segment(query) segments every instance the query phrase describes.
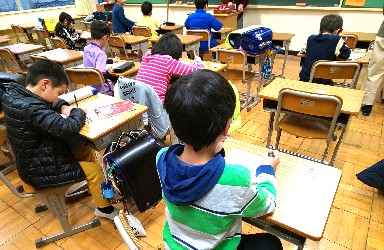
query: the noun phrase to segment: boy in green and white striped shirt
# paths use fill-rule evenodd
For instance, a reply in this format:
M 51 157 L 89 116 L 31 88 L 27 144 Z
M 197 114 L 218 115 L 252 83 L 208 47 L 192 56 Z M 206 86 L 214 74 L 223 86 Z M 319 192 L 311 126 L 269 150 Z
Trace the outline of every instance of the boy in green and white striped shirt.
M 283 249 L 280 240 L 271 234 L 241 235 L 242 217 L 257 217 L 275 211 L 276 181 L 274 168 L 279 164 L 279 158 L 276 151 L 274 157 L 264 156 L 264 165 L 257 167 L 255 177 L 246 167 L 236 164 L 226 164 L 224 157 L 223 143 L 227 135 L 235 107 L 235 94 L 228 81 L 219 74 L 208 70 L 199 70 L 178 79 L 167 91 L 164 104 L 165 108 L 169 115 L 173 129 L 178 137 L 186 145 L 176 145 L 162 150 L 158 153 L 157 162 L 158 173 L 161 181 L 166 209 L 166 221 L 163 234 L 165 249 Z

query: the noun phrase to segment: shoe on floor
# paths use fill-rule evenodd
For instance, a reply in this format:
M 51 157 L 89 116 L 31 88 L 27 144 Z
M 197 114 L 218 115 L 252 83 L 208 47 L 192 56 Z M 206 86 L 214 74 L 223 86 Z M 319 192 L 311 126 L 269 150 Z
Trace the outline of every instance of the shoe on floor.
M 363 105 L 361 109 L 362 115 L 365 116 L 369 116 L 372 110 L 373 105 Z
M 111 220 L 115 219 L 113 218 L 118 215 L 119 209 L 115 208 L 114 209 L 112 213 L 110 214 L 105 213 L 101 212 L 98 208 L 95 208 L 94 213 L 96 216 L 101 217 L 103 217 Z

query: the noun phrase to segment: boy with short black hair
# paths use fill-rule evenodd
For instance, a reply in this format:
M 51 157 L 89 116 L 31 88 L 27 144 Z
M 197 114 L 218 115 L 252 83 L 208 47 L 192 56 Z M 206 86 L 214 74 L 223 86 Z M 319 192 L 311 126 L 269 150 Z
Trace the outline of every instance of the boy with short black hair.
M 107 23 L 99 20 L 95 20 L 91 24 L 90 30 L 92 39 L 91 43 L 84 48 L 83 63 L 85 67 L 92 67 L 96 68 L 102 72 L 105 79 L 109 79 L 113 82 L 117 82 L 117 77 L 112 76 L 113 70 L 112 66 L 106 69 L 106 64 L 110 64 L 119 62 L 120 58 L 116 57 L 112 59 L 108 59 L 106 54 L 103 49 L 108 44 L 108 40 L 111 33 L 110 29 Z
M 205 29 L 211 32 L 211 28 L 218 32 L 222 27 L 222 23 L 209 13 L 207 12 L 208 6 L 208 0 L 195 0 L 196 11 L 188 16 L 186 20 L 184 26 L 185 24 L 186 29 Z M 211 48 L 217 46 L 218 44 L 214 38 L 211 33 L 210 44 L 210 48 L 208 48 L 208 42 L 204 41 L 200 42 L 200 51 L 207 51 Z
M 91 194 L 96 205 L 95 214 L 112 220 L 117 214 L 118 210 L 111 206 L 108 200 L 102 199 L 100 185 L 104 178 L 101 166 L 97 163 L 93 149 L 85 146 L 79 146 L 73 149 L 68 142 L 77 137 L 80 130 L 85 124 L 86 113 L 83 109 L 72 106 L 57 97 L 65 92 L 69 84 L 69 80 L 62 66 L 54 62 L 44 60 L 40 60 L 28 68 L 26 87 L 16 84 L 9 85 L 2 99 L 3 107 L 8 138 L 15 156 L 17 169 L 21 179 L 27 184 L 38 190 L 67 185 L 86 179 Z
M 313 63 L 319 60 L 327 60 L 344 59 L 348 59 L 351 53 L 351 51 L 345 43 L 345 41 L 338 35 L 342 30 L 343 24 L 343 20 L 341 16 L 333 14 L 324 16 L 321 20 L 320 25 L 320 34 L 316 35 L 312 35 L 308 37 L 306 51 L 305 59 L 303 63 L 301 72 L 299 73 L 300 81 L 308 82 L 310 78 L 310 74 L 312 67 Z M 333 85 L 333 81 L 331 79 L 327 79 L 315 78 L 312 82 L 323 84 Z
M 165 249 L 215 249 L 249 249 L 283 249 L 280 240 L 276 237 L 269 234 L 241 235 L 242 217 L 256 217 L 275 211 L 276 183 L 274 168 L 279 164 L 279 158 L 276 151 L 275 158 L 264 156 L 264 164 L 259 166 L 256 171 L 256 176 L 251 176 L 251 172 L 245 167 L 238 164 L 229 164 L 225 161 L 223 147 L 235 108 L 235 94 L 231 86 L 225 78 L 216 72 L 205 70 L 199 70 L 184 76 L 180 77 L 167 91 L 164 103 L 165 108 L 169 115 L 172 126 L 176 135 L 185 145 L 178 144 L 161 150 L 157 157 L 157 168 L 163 191 L 163 195 L 166 206 L 166 216 L 167 220 L 164 227 L 163 236 Z
M 157 30 L 160 28 L 160 24 L 159 23 L 152 15 L 152 3 L 148 1 L 144 1 L 141 6 L 141 10 L 143 14 L 143 16 L 141 20 L 135 25 L 139 26 L 143 26 L 148 27 L 151 31 L 152 38 L 153 37 L 158 37 L 158 34 L 156 30 Z

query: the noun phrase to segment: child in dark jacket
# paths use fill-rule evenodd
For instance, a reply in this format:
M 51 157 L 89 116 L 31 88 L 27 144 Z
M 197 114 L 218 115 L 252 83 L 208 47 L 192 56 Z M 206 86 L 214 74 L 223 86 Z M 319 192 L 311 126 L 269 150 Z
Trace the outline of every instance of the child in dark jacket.
M 74 22 L 73 18 L 67 13 L 63 12 L 59 15 L 59 22 L 56 24 L 55 31 L 56 36 L 63 38 L 65 41 L 67 48 L 72 50 L 76 49 L 76 43 L 79 43 L 81 39 L 80 36 L 82 34 L 82 30 L 76 30 L 71 26 Z
M 102 199 L 100 185 L 104 178 L 101 166 L 98 164 L 93 150 L 85 146 L 74 148 L 68 142 L 79 136 L 79 132 L 85 123 L 86 114 L 83 109 L 72 106 L 57 97 L 66 91 L 69 83 L 68 77 L 61 65 L 45 60 L 40 60 L 28 68 L 26 87 L 16 84 L 10 85 L 4 95 L 2 100 L 8 137 L 16 159 L 16 165 L 20 178 L 27 184 L 38 190 L 67 185 L 86 179 L 91 194 L 96 204 L 95 215 L 113 219 L 117 214 L 118 210 L 111 206 L 108 200 Z
M 342 30 L 343 25 L 343 21 L 342 17 L 338 15 L 331 14 L 325 16 L 321 19 L 320 26 L 320 34 L 316 35 L 312 35 L 308 37 L 305 58 L 303 63 L 301 72 L 299 73 L 300 81 L 308 82 L 310 79 L 310 73 L 313 65 L 316 61 L 321 60 L 325 60 L 348 59 L 351 53 L 351 51 L 345 43 L 345 41 L 338 35 Z M 332 79 L 327 79 L 315 78 L 312 82 L 323 84 L 333 85 Z

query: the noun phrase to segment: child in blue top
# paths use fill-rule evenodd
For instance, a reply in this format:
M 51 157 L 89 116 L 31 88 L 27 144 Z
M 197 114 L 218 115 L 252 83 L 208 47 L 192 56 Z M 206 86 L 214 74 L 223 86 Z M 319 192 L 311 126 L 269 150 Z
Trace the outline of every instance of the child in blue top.
M 306 54 L 302 69 L 299 75 L 300 77 L 300 81 L 308 82 L 310 78 L 310 74 L 313 63 L 319 60 L 325 60 L 348 59 L 351 53 L 351 51 L 345 43 L 345 41 L 338 35 L 342 30 L 343 25 L 343 21 L 342 17 L 338 15 L 331 14 L 325 16 L 321 19 L 320 26 L 320 34 L 316 35 L 312 35 L 308 37 L 307 43 Z M 314 78 L 313 82 L 322 84 L 326 84 L 333 85 L 332 79 L 326 79 Z
M 91 32 L 92 42 L 84 48 L 84 52 L 83 61 L 84 67 L 92 67 L 96 68 L 102 72 L 105 79 L 109 79 L 113 82 L 117 82 L 117 77 L 111 75 L 113 72 L 113 68 L 111 67 L 106 68 L 106 64 L 118 63 L 120 58 L 116 57 L 112 59 L 108 59 L 106 54 L 103 49 L 107 45 L 110 34 L 110 29 L 107 23 L 97 20 L 91 23 L 90 32 Z M 107 83 L 108 90 L 111 91 L 109 84 Z
M 222 28 L 222 23 L 219 21 L 209 13 L 207 13 L 208 1 L 206 0 L 196 0 L 195 3 L 196 9 L 195 13 L 189 15 L 184 24 L 187 30 L 188 29 L 205 29 L 209 31 L 211 31 L 211 29 L 215 29 L 213 30 L 218 31 Z M 200 51 L 207 51 L 209 50 L 208 46 L 208 42 L 204 41 L 200 42 Z M 211 35 L 210 44 L 210 48 L 214 47 L 218 45 L 217 41 Z
M 132 28 L 135 24 L 134 22 L 130 20 L 125 17 L 123 5 L 124 6 L 126 2 L 126 0 L 116 0 L 116 3 L 113 8 L 112 13 L 112 21 L 113 33 L 116 34 L 122 34 L 128 32 L 130 33 Z

